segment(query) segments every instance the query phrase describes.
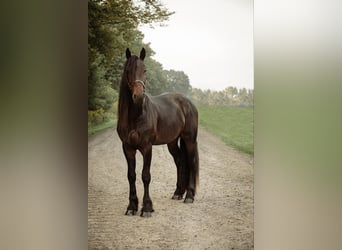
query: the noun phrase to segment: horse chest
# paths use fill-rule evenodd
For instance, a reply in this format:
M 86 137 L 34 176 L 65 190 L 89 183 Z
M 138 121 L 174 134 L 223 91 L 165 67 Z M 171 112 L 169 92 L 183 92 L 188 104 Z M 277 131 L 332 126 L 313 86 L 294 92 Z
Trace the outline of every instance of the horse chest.
M 127 143 L 133 146 L 137 147 L 139 146 L 143 146 L 148 143 L 155 140 L 156 136 L 154 132 L 150 131 L 141 131 L 133 129 L 133 130 L 130 131 L 127 138 Z
M 135 130 L 131 130 L 128 135 L 128 136 L 127 140 L 128 144 L 133 145 L 135 146 L 139 144 L 140 140 L 140 136 L 139 133 Z

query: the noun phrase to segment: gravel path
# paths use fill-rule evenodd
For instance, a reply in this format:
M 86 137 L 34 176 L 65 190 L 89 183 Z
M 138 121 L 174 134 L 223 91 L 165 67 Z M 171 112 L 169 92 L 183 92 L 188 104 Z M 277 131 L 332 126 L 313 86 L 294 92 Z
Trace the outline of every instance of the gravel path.
M 198 190 L 194 204 L 185 204 L 181 201 L 172 200 L 171 197 L 175 189 L 176 181 L 176 168 L 166 145 L 153 147 L 151 170 L 150 194 L 155 211 L 150 218 L 143 218 L 138 215 L 134 216 L 124 216 L 128 202 L 129 187 L 127 177 L 127 164 L 122 151 L 121 142 L 118 137 L 115 129 L 107 129 L 88 138 L 88 249 L 95 249 L 237 249 L 254 249 L 253 236 L 253 157 L 241 153 L 227 146 L 219 139 L 202 128 L 199 128 L 198 141 L 200 165 L 200 178 Z M 136 183 L 140 210 L 143 194 L 143 186 L 141 178 L 142 164 L 142 156 L 137 152 L 137 179 Z

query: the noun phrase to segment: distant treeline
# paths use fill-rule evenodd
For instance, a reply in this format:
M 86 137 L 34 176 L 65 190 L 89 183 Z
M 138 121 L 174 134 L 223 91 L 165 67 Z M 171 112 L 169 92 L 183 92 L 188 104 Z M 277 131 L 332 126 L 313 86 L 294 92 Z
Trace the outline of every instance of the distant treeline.
M 192 89 L 190 98 L 197 104 L 212 105 L 218 105 L 241 106 L 253 106 L 253 90 L 244 88 L 238 89 L 235 87 L 228 87 L 221 91 L 206 90 L 202 90 L 197 88 Z

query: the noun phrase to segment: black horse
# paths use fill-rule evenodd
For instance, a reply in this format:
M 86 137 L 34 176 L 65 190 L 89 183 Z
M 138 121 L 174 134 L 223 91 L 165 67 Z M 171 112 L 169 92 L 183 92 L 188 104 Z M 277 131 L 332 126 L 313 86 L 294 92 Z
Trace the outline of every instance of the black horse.
M 146 68 L 144 64 L 145 52 L 144 48 L 140 51 L 140 56 L 132 55 L 129 49 L 126 50 L 126 56 L 127 60 L 124 65 L 124 70 L 120 86 L 119 102 L 118 111 L 119 117 L 117 125 L 117 131 L 123 145 L 123 151 L 128 164 L 128 177 L 130 189 L 129 198 L 129 204 L 127 208 L 126 215 L 135 215 L 138 210 L 138 201 L 135 184 L 136 178 L 135 167 L 136 169 L 136 162 L 135 158 L 136 150 L 140 151 L 143 157 L 143 163 L 142 178 L 144 185 L 143 205 L 140 216 L 149 217 L 154 210 L 149 193 L 149 186 L 151 178 L 150 171 L 150 167 L 152 155 L 152 145 L 167 144 L 169 152 L 171 153 L 177 167 L 177 182 L 175 191 L 172 199 L 182 199 L 186 190 L 185 203 L 193 203 L 196 191 L 196 187 L 198 183 L 199 169 L 199 161 L 197 145 L 198 113 L 196 108 L 189 99 L 178 93 L 168 93 L 152 97 L 145 94 L 146 78 Z

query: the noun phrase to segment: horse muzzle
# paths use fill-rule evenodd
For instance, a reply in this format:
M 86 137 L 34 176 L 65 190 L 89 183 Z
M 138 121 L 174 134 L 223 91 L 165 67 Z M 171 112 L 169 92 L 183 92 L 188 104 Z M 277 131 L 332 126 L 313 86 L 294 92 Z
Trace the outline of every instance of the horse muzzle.
M 137 94 L 133 93 L 132 96 L 133 103 L 137 105 L 141 105 L 143 103 L 144 95 L 145 94 Z

